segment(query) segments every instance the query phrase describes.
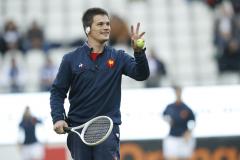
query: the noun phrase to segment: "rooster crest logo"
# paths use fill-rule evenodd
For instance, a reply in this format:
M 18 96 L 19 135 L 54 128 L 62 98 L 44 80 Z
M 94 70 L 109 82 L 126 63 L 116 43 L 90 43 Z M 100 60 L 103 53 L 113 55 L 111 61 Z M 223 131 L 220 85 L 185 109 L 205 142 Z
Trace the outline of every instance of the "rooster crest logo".
M 108 68 L 113 68 L 115 64 L 115 60 L 111 58 L 109 60 L 108 58 L 107 64 Z

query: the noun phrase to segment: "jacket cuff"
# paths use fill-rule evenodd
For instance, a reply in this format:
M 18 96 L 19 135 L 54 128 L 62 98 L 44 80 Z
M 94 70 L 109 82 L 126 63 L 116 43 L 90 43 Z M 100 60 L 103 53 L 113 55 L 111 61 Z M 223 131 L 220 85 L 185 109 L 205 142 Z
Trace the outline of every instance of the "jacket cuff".
M 138 51 L 134 51 L 134 55 L 144 54 L 146 50 L 146 48 L 144 48 Z
M 65 120 L 65 118 L 62 114 L 62 116 L 60 116 L 53 118 L 53 123 L 54 125 L 57 121 L 64 120 Z

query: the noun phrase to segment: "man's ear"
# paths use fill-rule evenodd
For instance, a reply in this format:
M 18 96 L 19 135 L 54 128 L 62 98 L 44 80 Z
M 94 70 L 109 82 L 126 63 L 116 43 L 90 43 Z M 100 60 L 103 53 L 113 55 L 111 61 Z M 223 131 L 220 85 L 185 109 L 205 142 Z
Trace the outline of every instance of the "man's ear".
M 85 31 L 87 35 L 89 34 L 90 30 L 91 30 L 89 26 L 87 27 L 86 27 Z

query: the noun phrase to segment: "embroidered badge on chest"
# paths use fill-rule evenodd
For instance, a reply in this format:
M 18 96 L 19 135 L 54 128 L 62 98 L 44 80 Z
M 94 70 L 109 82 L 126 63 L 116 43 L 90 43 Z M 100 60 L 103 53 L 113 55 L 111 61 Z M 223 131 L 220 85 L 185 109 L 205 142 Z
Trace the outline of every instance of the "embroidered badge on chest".
M 82 69 L 86 66 L 85 65 L 81 63 L 77 66 L 81 69 Z
M 113 68 L 115 65 L 115 60 L 111 58 L 109 60 L 108 58 L 107 64 L 108 68 Z

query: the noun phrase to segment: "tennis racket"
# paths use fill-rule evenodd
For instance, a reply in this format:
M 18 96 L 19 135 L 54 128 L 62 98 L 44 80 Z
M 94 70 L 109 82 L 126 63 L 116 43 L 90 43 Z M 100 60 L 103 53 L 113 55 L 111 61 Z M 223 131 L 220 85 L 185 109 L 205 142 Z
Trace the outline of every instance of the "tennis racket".
M 107 116 L 98 116 L 79 126 L 75 127 L 64 127 L 64 131 L 68 133 L 72 132 L 77 134 L 80 138 L 86 145 L 93 146 L 97 145 L 105 141 L 111 133 L 111 132 L 113 128 L 113 122 L 111 118 Z

